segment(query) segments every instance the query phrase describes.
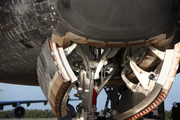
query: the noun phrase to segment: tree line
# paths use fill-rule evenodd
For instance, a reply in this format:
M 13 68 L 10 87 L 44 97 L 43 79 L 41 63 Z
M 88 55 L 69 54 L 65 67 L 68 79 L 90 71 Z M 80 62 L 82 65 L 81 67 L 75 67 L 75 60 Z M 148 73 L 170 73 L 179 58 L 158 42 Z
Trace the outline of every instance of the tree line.
M 169 111 L 165 110 L 165 120 L 170 120 L 170 118 L 172 114 L 172 110 Z
M 24 118 L 55 118 L 57 117 L 53 114 L 52 110 L 47 110 L 49 109 L 45 110 L 38 110 L 36 109 L 32 110 L 26 109 L 26 114 Z M 5 111 L 0 111 L 0 118 L 15 118 L 13 112 L 13 110 L 9 110 Z M 169 111 L 165 110 L 165 120 L 169 120 L 171 116 L 172 112 L 172 110 Z M 103 110 L 101 110 L 99 115 L 101 115 L 99 116 L 103 115 Z M 108 114 L 107 114 L 108 116 L 110 115 Z
M 26 114 L 24 118 L 55 118 L 57 117 L 53 114 L 52 110 L 47 110 L 49 109 L 45 110 L 41 110 L 33 109 L 35 110 L 30 109 L 32 110 L 26 109 Z M 9 110 L 5 111 L 0 111 L 0 118 L 15 118 L 14 115 L 13 110 Z

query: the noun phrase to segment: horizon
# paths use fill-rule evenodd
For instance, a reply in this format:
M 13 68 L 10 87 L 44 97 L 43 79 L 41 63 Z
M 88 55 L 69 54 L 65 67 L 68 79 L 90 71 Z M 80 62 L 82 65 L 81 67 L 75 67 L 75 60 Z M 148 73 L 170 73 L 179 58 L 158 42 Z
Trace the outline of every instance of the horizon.
M 40 87 L 39 86 L 35 86 L 17 85 L 13 84 L 0 83 L 0 87 L 3 84 L 4 84 L 3 98 L 3 101 L 12 101 L 29 100 L 46 100 L 46 99 Z M 180 94 L 178 95 L 179 90 L 180 92 L 180 86 L 179 88 L 180 82 L 180 74 L 177 74 L 175 80 L 167 97 L 164 102 L 164 104 L 165 110 L 170 111 L 173 106 L 173 103 L 176 102 L 180 102 Z M 104 110 L 104 108 L 107 96 L 104 90 L 102 90 L 102 92 L 98 95 L 97 102 L 97 110 L 98 112 L 102 110 Z M 28 108 L 26 104 L 20 104 L 26 109 L 40 109 L 42 110 L 51 109 L 51 108 L 48 102 L 46 106 L 43 102 L 41 103 L 31 103 L 29 107 Z M 7 105 L 9 106 L 4 106 L 4 107 L 3 111 L 10 110 L 14 109 L 15 108 L 11 106 L 13 105 Z M 73 95 L 76 93 L 74 89 L 70 92 L 70 98 L 73 99 L 78 99 Z M 82 101 L 80 100 L 78 101 L 71 101 L 68 103 L 72 104 L 76 109 L 76 105 Z M 2 101 L 2 91 L 0 91 L 0 101 Z M 110 107 L 110 102 L 109 105 Z M 105 99 L 102 99 L 103 98 Z

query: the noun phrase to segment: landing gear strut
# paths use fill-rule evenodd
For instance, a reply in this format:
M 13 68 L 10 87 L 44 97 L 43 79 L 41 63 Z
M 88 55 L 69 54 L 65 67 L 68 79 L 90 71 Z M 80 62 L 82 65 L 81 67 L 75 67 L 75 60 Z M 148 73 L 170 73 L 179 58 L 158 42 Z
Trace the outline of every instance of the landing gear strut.
M 160 51 L 156 48 L 150 45 L 137 47 L 125 48 L 110 48 L 96 47 L 79 44 L 74 43 L 71 41 L 56 35 L 54 35 L 51 40 L 47 40 L 42 48 L 41 53 L 39 56 L 37 64 L 38 78 L 40 85 L 50 104 L 54 113 L 58 117 L 62 117 L 67 115 L 66 111 L 66 105 L 69 93 L 73 87 L 77 92 L 76 96 L 83 101 L 77 107 L 77 119 L 82 120 L 94 120 L 97 112 L 96 103 L 97 96 L 101 91 L 104 88 L 107 94 L 107 98 L 111 103 L 110 114 L 115 119 L 123 119 L 134 120 L 150 112 L 162 102 L 166 97 L 174 80 L 179 64 L 180 45 L 178 42 L 173 49 L 168 49 L 165 51 Z

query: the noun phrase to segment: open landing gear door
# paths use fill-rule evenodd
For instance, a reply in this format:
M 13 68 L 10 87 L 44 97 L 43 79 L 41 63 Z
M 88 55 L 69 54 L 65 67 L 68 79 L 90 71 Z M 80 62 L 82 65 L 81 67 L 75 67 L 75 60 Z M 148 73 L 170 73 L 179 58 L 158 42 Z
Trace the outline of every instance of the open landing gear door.
M 84 45 L 82 44 L 77 44 L 54 34 L 51 40 L 46 40 L 42 48 L 41 53 L 38 58 L 37 68 L 38 74 L 38 79 L 41 87 L 51 106 L 54 113 L 57 117 L 63 117 L 67 115 L 66 110 L 66 105 L 69 93 L 73 87 L 78 93 L 74 95 L 83 101 L 76 107 L 77 111 L 77 119 L 88 120 L 94 120 L 97 112 L 96 103 L 97 96 L 101 91 L 104 88 L 111 103 L 111 108 L 106 112 L 110 112 L 112 118 L 119 120 L 127 119 L 128 120 L 134 120 L 148 113 L 158 106 L 167 96 L 175 77 L 179 65 L 180 47 L 180 43 L 177 43 L 173 49 L 168 49 L 164 51 L 161 51 L 150 45 L 137 47 L 121 48 L 104 48 Z

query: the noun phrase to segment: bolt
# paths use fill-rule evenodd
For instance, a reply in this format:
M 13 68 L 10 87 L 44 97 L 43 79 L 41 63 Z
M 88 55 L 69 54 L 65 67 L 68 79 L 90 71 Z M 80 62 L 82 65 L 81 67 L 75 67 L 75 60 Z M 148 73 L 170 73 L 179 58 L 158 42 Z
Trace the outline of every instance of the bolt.
M 154 74 L 150 74 L 148 78 L 151 80 L 153 80 L 155 76 Z

